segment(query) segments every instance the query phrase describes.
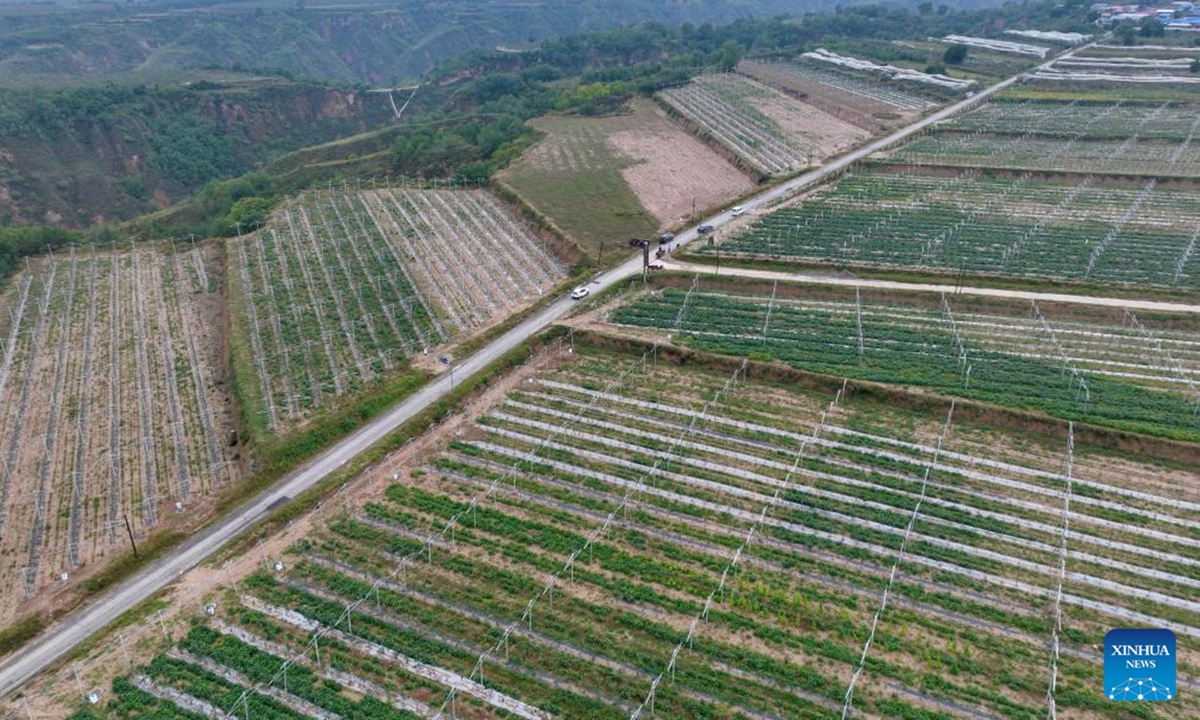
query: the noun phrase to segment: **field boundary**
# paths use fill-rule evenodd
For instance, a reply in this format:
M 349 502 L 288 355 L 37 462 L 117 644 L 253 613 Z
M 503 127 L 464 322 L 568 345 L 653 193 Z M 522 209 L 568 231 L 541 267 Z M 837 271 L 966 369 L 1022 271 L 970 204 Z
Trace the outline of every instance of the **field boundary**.
M 1200 444 L 1154 437 L 1077 422 L 1057 419 L 1034 412 L 1015 410 L 968 399 L 947 397 L 933 392 L 915 390 L 887 384 L 795 369 L 782 362 L 746 359 L 745 377 L 834 392 L 845 384 L 847 392 L 881 399 L 890 405 L 932 412 L 943 412 L 954 402 L 956 416 L 961 420 L 999 426 L 1025 433 L 1066 436 L 1067 425 L 1072 424 L 1078 441 L 1113 451 L 1186 466 L 1200 456 Z M 742 364 L 743 358 L 696 350 L 660 341 L 657 345 L 657 358 L 661 360 L 721 372 L 734 370 Z M 612 333 L 577 328 L 574 334 L 575 342 L 632 355 L 639 355 L 655 346 L 653 342 Z

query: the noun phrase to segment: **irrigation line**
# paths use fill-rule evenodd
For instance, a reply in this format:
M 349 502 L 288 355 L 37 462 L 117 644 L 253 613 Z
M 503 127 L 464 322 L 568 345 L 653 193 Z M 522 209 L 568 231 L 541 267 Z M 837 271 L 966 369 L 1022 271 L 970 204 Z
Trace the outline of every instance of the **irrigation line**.
M 47 527 L 46 511 L 52 482 L 51 472 L 55 464 L 59 427 L 63 413 L 61 397 L 66 379 L 70 326 L 75 302 L 78 267 L 78 261 L 72 247 L 68 285 L 66 292 L 65 310 L 59 319 L 54 381 L 48 400 L 48 412 L 44 435 L 43 454 L 39 464 L 34 517 L 28 552 L 28 571 L 25 576 L 24 598 L 28 599 L 35 590 L 37 577 L 41 564 L 40 552 Z
M 761 534 L 767 516 L 778 503 L 781 496 L 789 490 L 792 478 L 804 457 L 809 445 L 823 432 L 827 418 L 837 408 L 848 384 L 844 381 L 821 416 L 810 437 L 803 439 L 791 467 L 768 501 L 761 507 L 757 521 L 752 524 L 731 558 L 722 571 L 718 585 L 708 595 L 700 612 L 692 618 L 687 634 L 673 649 L 666 669 L 654 678 L 646 697 L 630 716 L 630 720 L 639 720 L 648 707 L 653 715 L 653 705 L 657 690 L 665 676 L 669 674 L 673 683 L 678 658 L 685 644 L 691 649 L 700 622 L 707 620 L 710 608 L 717 597 L 724 598 L 726 585 L 731 574 L 738 571 L 741 559 L 757 534 Z
M 356 601 L 347 604 L 339 618 L 331 624 L 323 625 L 315 631 L 306 646 L 281 664 L 279 668 L 265 683 L 259 682 L 253 687 L 244 688 L 238 698 L 228 705 L 230 715 L 234 714 L 238 706 L 245 703 L 247 698 L 260 687 L 269 687 L 280 681 L 290 666 L 302 663 L 302 659 L 312 652 L 319 653 L 319 643 L 322 638 L 334 632 L 344 621 L 349 629 L 350 618 L 354 610 L 376 596 L 379 588 L 398 577 L 402 577 L 409 567 L 419 564 L 424 557 L 431 563 L 434 546 L 445 541 L 468 515 L 474 518 L 476 508 L 491 497 L 504 482 L 511 478 L 515 481 L 521 467 L 529 458 L 520 458 L 515 460 L 508 472 L 497 476 L 484 491 L 476 494 L 465 508 L 448 518 L 442 527 L 426 536 L 419 547 L 400 559 L 386 577 L 377 578 L 368 591 Z M 585 414 L 601 397 L 625 382 L 639 367 L 643 367 L 647 355 L 658 348 L 657 344 L 630 365 L 608 384 L 604 393 L 598 394 L 592 403 L 580 411 L 579 416 Z M 568 423 L 541 441 L 527 456 L 533 457 L 561 431 L 567 429 Z M 453 691 L 447 696 L 447 703 L 453 702 Z
M 683 439 L 691 435 L 698 425 L 704 421 L 713 406 L 722 402 L 733 386 L 744 378 L 749 361 L 744 359 L 733 373 L 705 404 L 699 413 L 693 416 L 689 425 L 676 436 L 669 447 L 658 457 L 653 465 L 636 481 L 632 483 L 615 507 L 608 513 L 604 522 L 589 533 L 584 543 L 569 555 L 562 568 L 552 574 L 546 583 L 527 603 L 522 615 L 508 625 L 494 645 L 477 657 L 469 679 L 482 681 L 482 669 L 487 659 L 507 650 L 509 637 L 523 625 L 533 626 L 533 612 L 537 602 L 545 596 L 552 606 L 554 585 L 565 576 L 573 578 L 573 568 L 578 558 L 591 549 L 616 521 L 618 515 L 625 511 L 635 495 L 645 487 L 648 480 L 657 474 L 661 466 L 670 460 Z M 456 689 L 451 687 L 433 720 L 439 720 L 454 701 L 457 693 Z M 517 460 L 518 465 L 529 457 L 530 453 L 521 453 Z
M 1176 263 L 1173 275 L 1172 284 L 1177 286 L 1182 275 L 1188 263 L 1195 251 L 1197 240 L 1200 236 L 1200 223 L 1199 221 L 1189 241 L 1181 253 Z
M 1124 308 L 1125 316 L 1134 327 L 1155 349 L 1166 362 L 1166 369 L 1181 379 L 1193 396 L 1193 416 L 1200 412 L 1200 391 L 1183 367 L 1163 344 L 1161 340 L 1150 333 L 1129 308 Z
M 1044 496 L 1057 496 L 1057 492 L 1031 482 L 1006 479 L 1001 475 L 971 469 L 976 467 L 1016 474 L 1026 478 L 1048 481 L 1056 485 L 1063 480 L 1062 474 L 965 453 L 943 451 L 944 456 L 968 465 L 963 467 L 937 465 L 934 469 L 999 486 Z M 864 439 L 865 443 L 861 446 L 829 440 L 818 440 L 818 444 L 834 448 L 848 448 L 856 452 L 886 458 L 890 461 L 911 462 L 911 458 L 898 452 L 876 447 L 882 445 L 922 454 L 933 451 L 931 446 L 835 426 L 828 429 L 839 436 Z M 1115 485 L 1075 479 L 1076 484 L 1083 484 L 1100 493 L 1120 495 L 1188 510 L 1200 510 L 1200 503 L 1157 495 Z M 626 406 L 690 418 L 694 411 L 688 408 L 655 402 L 613 396 L 608 399 Z M 777 437 L 800 438 L 800 434 L 753 422 L 712 417 L 709 422 Z M 1152 529 L 1124 525 L 1109 521 L 1114 528 L 1127 527 L 1138 534 L 1200 548 L 1200 541 L 1193 541 L 1183 536 L 1168 535 Z M 1134 509 L 1129 503 L 1109 501 L 1082 495 L 1076 502 L 1122 512 L 1129 512 Z M 601 392 L 552 380 L 541 383 L 547 388 L 568 390 L 591 398 Z M 1183 526 L 1187 522 L 1166 514 L 1143 510 L 1135 510 L 1144 516 Z M 1011 501 L 1012 505 L 1023 507 L 1028 505 Z M 1094 523 L 1102 519 L 1093 516 L 1089 520 Z
M 887 584 L 881 597 L 880 605 L 874 616 L 868 637 L 864 645 L 858 665 L 847 686 L 841 718 L 845 720 L 851 715 L 854 689 L 864 670 L 867 657 L 882 616 L 886 610 L 889 597 L 898 571 L 905 558 L 908 544 L 913 532 L 926 492 L 928 481 L 934 466 L 938 461 L 941 450 L 950 428 L 955 405 L 953 399 L 936 444 L 932 461 L 926 466 L 922 481 L 920 494 L 911 515 L 901 542 L 899 552 L 892 566 Z
M 72 480 L 71 511 L 68 531 L 69 565 L 72 569 L 80 564 L 79 543 L 82 530 L 84 497 L 86 492 L 85 481 L 85 465 L 90 425 L 88 421 L 90 405 L 88 394 L 92 388 L 92 383 L 96 306 L 97 258 L 93 252 L 91 259 L 87 289 L 88 296 L 84 349 L 84 365 L 77 390 L 78 403 L 75 432 L 74 465 Z
M 923 520 L 928 524 L 964 530 L 980 537 L 1049 553 L 1057 552 L 1055 546 L 1017 535 L 1011 535 L 932 515 Z M 1200 580 L 1075 550 L 1070 554 L 1072 558 L 1164 581 L 1170 581 L 1200 589 Z M 784 486 L 785 482 L 753 471 L 736 468 L 728 461 L 714 462 L 693 458 L 684 458 L 681 464 L 774 488 Z M 834 501 L 846 507 L 858 506 L 893 513 L 901 509 L 893 505 L 849 496 L 837 491 L 805 486 L 797 489 L 805 495 Z M 788 465 L 756 456 L 716 447 L 707 442 L 683 442 L 685 448 L 707 451 L 751 466 L 792 471 Z M 899 532 L 896 528 L 878 527 L 862 518 L 828 510 L 812 509 L 791 500 L 780 500 L 776 504 L 892 534 Z M 844 486 L 878 489 L 879 485 L 845 476 L 806 469 L 801 474 L 818 481 L 832 482 Z M 925 498 L 925 503 L 952 508 L 980 517 L 990 517 L 1011 524 L 1013 517 L 937 498 Z M 639 451 L 639 445 L 613 440 L 587 432 L 571 431 L 569 437 L 631 452 Z M 502 412 L 495 412 L 489 417 L 535 430 L 552 430 L 554 425 Z M 584 419 L 583 423 L 610 431 L 652 439 L 654 434 L 606 422 Z M 1200 562 L 1161 551 L 1148 551 L 1133 545 L 1131 550 L 1163 560 L 1195 565 Z M 507 439 L 530 440 L 528 435 L 489 425 L 487 432 Z M 544 413 L 553 417 L 570 417 L 565 413 L 519 403 L 507 403 L 508 406 Z M 580 457 L 595 457 L 601 461 L 636 469 L 636 463 L 627 465 L 615 458 L 605 460 L 597 453 L 576 449 Z M 1016 518 L 1024 527 L 1040 526 L 1057 537 L 1059 528 L 1022 518 Z M 833 462 L 837 466 L 853 472 L 883 472 L 867 466 Z M 763 495 L 758 490 L 737 486 L 736 496 L 755 499 Z M 1103 547 L 1118 549 L 1121 545 L 1102 538 L 1091 538 Z M 918 494 L 891 488 L 890 492 L 900 497 L 914 497 Z M 554 443 L 553 449 L 571 451 L 570 446 Z M 720 440 L 731 440 L 701 431 L 702 436 Z M 814 437 L 810 443 L 825 447 L 827 442 Z M 662 477 L 674 479 L 674 473 L 664 472 Z M 691 484 L 684 475 L 678 482 Z M 941 487 L 938 483 L 930 482 L 931 487 Z
M 214 466 L 219 468 L 213 475 L 213 482 L 219 487 L 225 484 L 225 471 L 216 431 L 216 425 L 208 396 L 208 384 L 204 377 L 204 371 L 195 341 L 196 333 L 192 331 L 190 313 L 178 302 L 175 307 L 178 325 L 182 332 L 186 347 L 194 394 L 197 404 L 197 413 L 204 431 L 205 441 L 209 455 L 210 469 Z M 200 263 L 199 267 L 204 268 L 198 250 L 188 251 L 194 260 Z M 182 278 L 182 261 L 177 254 L 173 261 Z
M 868 471 L 893 480 L 910 481 L 911 477 L 903 473 L 884 470 L 872 465 L 821 455 L 821 461 L 842 470 L 845 474 L 840 475 L 809 469 L 804 471 L 807 476 L 859 488 L 886 488 L 899 497 L 916 497 L 916 493 L 875 482 L 855 479 L 851 475 Z M 926 498 L 926 502 L 966 513 L 975 517 L 988 518 L 1011 524 L 1017 517 L 1023 527 L 1058 536 L 1058 526 L 1030 519 L 1019 514 L 990 510 L 974 505 L 937 498 Z M 1074 538 L 1105 548 L 1153 557 L 1161 560 L 1200 567 L 1200 560 L 1181 556 L 1137 544 L 1116 541 L 1103 537 L 1077 533 Z M 631 424 L 646 421 L 649 416 L 645 413 L 636 413 L 607 408 L 605 412 L 611 417 L 628 419 L 631 423 L 624 426 L 593 420 L 582 421 L 588 424 L 642 437 L 651 437 L 653 433 L 634 430 Z M 718 443 L 732 443 L 762 451 L 763 443 L 723 433 L 718 430 L 707 430 L 700 433 Z M 554 417 L 570 417 L 569 413 L 541 406 L 508 400 L 504 405 Z M 987 508 L 993 505 L 991 494 L 959 487 L 958 491 L 966 496 L 980 499 Z M 816 444 L 824 448 L 846 448 L 856 452 L 863 452 L 862 448 L 829 440 L 817 439 Z M 706 461 L 692 460 L 700 467 L 736 475 L 744 471 L 729 473 L 728 469 Z M 786 469 L 786 465 L 765 459 L 750 460 L 765 467 Z M 579 407 L 578 403 L 555 396 L 538 394 L 543 398 L 550 398 L 567 406 Z M 740 459 L 741 455 L 721 448 L 719 454 Z M 1169 576 L 1173 579 L 1200 585 L 1200 580 Z M 842 428 L 828 425 L 827 430 L 834 435 L 844 432 Z M 927 518 L 926 521 L 949 523 L 951 527 L 960 525 L 951 521 Z M 809 492 L 831 497 L 830 491 L 819 491 L 810 488 Z M 522 418 L 516 422 L 535 427 L 543 426 L 527 422 Z M 662 425 L 680 426 L 675 421 L 663 420 Z M 1045 510 L 1042 506 L 1034 504 L 1026 509 Z M 762 480 L 770 484 L 779 482 L 764 476 Z M 1142 566 L 1137 572 L 1156 572 Z M 894 460 L 900 456 L 890 454 L 885 456 Z M 932 487 L 946 487 L 933 481 Z M 943 458 L 953 454 L 948 451 L 944 451 Z M 943 471 L 943 467 L 934 467 L 935 471 Z
M 1093 247 L 1088 259 L 1083 276 L 1087 278 L 1091 276 L 1096 263 L 1118 237 L 1125 226 L 1140 209 L 1158 184 L 1158 178 L 1152 178 L 1142 188 L 1129 206 L 1116 221 L 1098 244 Z
M 1084 393 L 1086 404 L 1091 402 L 1090 393 L 1086 380 L 1073 361 L 1068 355 L 1042 313 L 1036 301 L 1031 299 L 1032 311 L 1042 330 L 1048 337 L 1051 345 L 1062 363 L 1065 371 L 1070 372 L 1072 379 L 1072 386 L 1077 383 Z M 1078 392 L 1075 397 L 1078 399 Z
M 1055 698 L 1060 650 L 1059 634 L 1062 629 L 1062 617 L 1061 606 L 1063 594 L 1063 584 L 1066 573 L 1067 542 L 1069 531 L 1069 511 L 1072 494 L 1072 475 L 1074 458 L 1073 421 L 1068 426 L 1068 441 L 1064 476 L 1065 480 L 1064 485 L 1062 517 L 1057 585 L 1053 608 L 1054 623 L 1051 646 L 1051 676 L 1047 692 L 1048 720 L 1057 720 Z
M 971 365 L 969 361 L 966 344 L 955 320 L 948 300 L 942 292 L 940 300 L 945 323 L 950 327 L 954 349 L 957 355 L 960 372 L 964 374 L 964 382 L 969 386 Z
M 18 301 L 16 311 L 10 310 L 10 316 L 11 322 L 9 330 L 9 338 L 5 346 L 3 362 L 0 366 L 0 398 L 3 396 L 9 378 L 19 339 L 22 322 L 25 318 L 25 313 L 29 297 L 29 292 L 33 282 L 32 275 L 26 274 L 22 279 L 18 293 Z
M 856 328 L 858 351 L 859 361 L 862 362 L 864 358 L 864 337 L 862 321 L 862 309 L 860 288 L 856 285 L 855 289 L 856 301 Z
M 699 278 L 699 272 L 693 276 L 691 285 L 685 295 L 675 319 L 673 330 L 674 333 L 680 332 L 683 322 L 689 303 L 691 296 L 698 286 Z
M 11 480 L 18 455 L 21 448 L 20 441 L 26 412 L 28 408 L 34 377 L 34 372 L 27 372 L 23 380 L 20 398 L 14 411 L 5 460 L 5 475 L 0 491 L 0 534 L 3 534 L 10 511 L 10 502 Z M 49 273 L 40 277 L 42 288 L 42 299 L 37 301 L 39 313 L 30 341 L 31 347 L 29 356 L 31 364 L 40 356 L 44 340 L 48 334 L 46 328 L 49 308 L 59 264 L 51 260 Z
M 768 303 L 766 315 L 764 322 L 762 334 L 764 343 L 767 340 L 771 315 L 773 309 L 777 291 L 778 279 L 776 279 L 773 284 L 772 294 Z

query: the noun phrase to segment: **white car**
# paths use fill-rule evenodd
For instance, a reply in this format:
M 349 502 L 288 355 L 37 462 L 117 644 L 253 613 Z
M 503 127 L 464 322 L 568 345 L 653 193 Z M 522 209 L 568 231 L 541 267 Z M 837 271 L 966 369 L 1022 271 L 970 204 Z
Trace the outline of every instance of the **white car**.
M 742 206 L 734 206 L 731 210 L 732 217 L 739 217 L 743 215 L 747 210 Z
M 578 300 L 586 297 L 590 294 L 590 290 L 585 286 L 577 286 L 571 293 L 571 298 L 574 300 Z

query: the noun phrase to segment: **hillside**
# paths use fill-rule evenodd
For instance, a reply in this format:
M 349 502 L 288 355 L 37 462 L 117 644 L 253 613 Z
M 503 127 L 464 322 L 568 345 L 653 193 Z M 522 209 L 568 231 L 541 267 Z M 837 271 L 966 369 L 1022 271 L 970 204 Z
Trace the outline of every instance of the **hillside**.
M 126 219 L 167 206 L 214 179 L 242 174 L 283 152 L 371 129 L 387 123 L 392 112 L 382 97 L 349 90 L 280 80 L 256 80 L 233 83 L 197 82 L 188 87 L 109 86 L 44 93 L 23 90 L 6 94 L 0 113 L 0 223 L 49 223 L 76 226 Z
M 437 5 L 409 0 L 388 4 L 364 2 L 323 6 L 299 0 L 246 4 L 205 4 L 204 8 L 182 3 L 150 3 L 131 8 L 119 5 L 90 8 L 0 5 L 0 83 L 20 83 L 24 77 L 67 72 L 77 75 L 138 71 L 148 73 L 180 68 L 270 68 L 305 77 L 384 84 L 419 76 L 438 63 L 477 48 L 523 45 L 549 37 L 581 33 L 637 22 L 680 24 L 727 23 L 739 19 L 833 9 L 831 0 L 672 0 L 666 3 L 655 0 L 555 0 L 526 4 L 489 0 L 448 0 Z M 959 7 L 982 6 L 987 2 L 949 3 Z

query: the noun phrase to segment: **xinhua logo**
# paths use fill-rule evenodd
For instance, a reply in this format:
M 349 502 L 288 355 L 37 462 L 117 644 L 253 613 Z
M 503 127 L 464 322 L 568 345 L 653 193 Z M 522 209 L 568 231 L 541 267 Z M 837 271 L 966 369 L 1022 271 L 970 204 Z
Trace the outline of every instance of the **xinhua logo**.
M 1176 688 L 1176 638 L 1172 631 L 1164 629 L 1112 629 L 1105 635 L 1105 693 L 1108 699 L 1115 701 L 1168 701 L 1174 697 Z

